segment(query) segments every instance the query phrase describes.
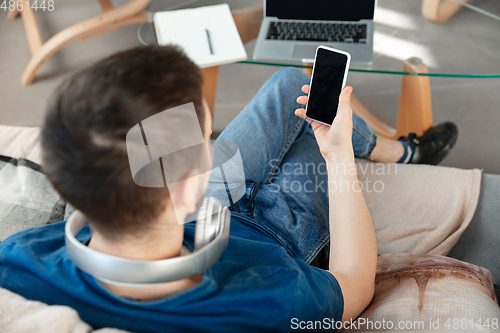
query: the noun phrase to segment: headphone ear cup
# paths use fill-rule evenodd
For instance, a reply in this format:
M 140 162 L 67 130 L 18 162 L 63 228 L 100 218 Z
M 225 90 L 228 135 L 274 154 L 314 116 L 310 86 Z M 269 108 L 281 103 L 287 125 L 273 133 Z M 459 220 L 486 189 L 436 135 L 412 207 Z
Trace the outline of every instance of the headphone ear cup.
M 208 244 L 218 235 L 221 230 L 222 218 L 222 205 L 216 198 L 204 198 L 201 206 L 198 212 L 196 221 L 194 242 L 195 248 L 195 252 Z
M 209 203 L 209 198 L 204 198 L 200 207 L 197 214 L 196 219 L 195 230 L 194 243 L 195 251 L 201 249 L 205 244 L 206 223 L 207 215 L 207 211 Z

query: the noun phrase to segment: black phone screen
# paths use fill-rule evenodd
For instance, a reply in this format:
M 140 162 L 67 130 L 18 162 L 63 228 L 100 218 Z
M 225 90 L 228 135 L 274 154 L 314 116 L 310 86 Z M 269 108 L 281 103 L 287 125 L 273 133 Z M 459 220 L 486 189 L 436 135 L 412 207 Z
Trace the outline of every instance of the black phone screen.
M 320 48 L 317 52 L 315 62 L 313 75 L 308 100 L 306 115 L 309 118 L 331 125 L 336 115 L 345 72 L 348 59 L 347 55 Z

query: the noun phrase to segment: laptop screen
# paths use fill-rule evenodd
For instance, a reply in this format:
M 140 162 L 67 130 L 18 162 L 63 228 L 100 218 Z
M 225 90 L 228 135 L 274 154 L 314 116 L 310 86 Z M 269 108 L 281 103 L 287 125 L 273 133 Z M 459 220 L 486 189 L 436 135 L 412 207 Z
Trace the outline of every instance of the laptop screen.
M 288 0 L 266 0 L 266 17 L 276 17 L 280 19 L 320 20 L 351 21 L 357 21 L 363 19 L 373 19 L 374 13 L 374 9 L 376 0 Z

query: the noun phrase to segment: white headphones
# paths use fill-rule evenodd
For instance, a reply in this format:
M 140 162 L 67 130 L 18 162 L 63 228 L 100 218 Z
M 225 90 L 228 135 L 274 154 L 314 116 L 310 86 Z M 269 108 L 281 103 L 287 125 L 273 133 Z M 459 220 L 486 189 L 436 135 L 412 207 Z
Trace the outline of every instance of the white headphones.
M 77 211 L 70 216 L 65 227 L 65 242 L 69 257 L 75 266 L 99 280 L 111 284 L 123 286 L 143 286 L 180 280 L 203 272 L 214 264 L 228 246 L 230 221 L 231 214 L 227 207 L 223 207 L 218 199 L 212 198 L 204 198 L 196 219 L 194 244 L 195 248 L 193 253 L 185 256 L 155 261 L 146 261 L 127 259 L 102 253 L 89 248 L 74 238 L 88 223 L 83 214 Z

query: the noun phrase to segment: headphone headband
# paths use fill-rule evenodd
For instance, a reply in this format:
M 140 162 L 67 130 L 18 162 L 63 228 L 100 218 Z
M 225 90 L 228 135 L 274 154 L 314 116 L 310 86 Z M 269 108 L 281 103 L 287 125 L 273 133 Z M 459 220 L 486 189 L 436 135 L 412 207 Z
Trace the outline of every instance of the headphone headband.
M 88 223 L 83 214 L 77 211 L 72 214 L 65 225 L 65 242 L 69 257 L 77 267 L 101 281 L 111 284 L 125 286 L 138 286 L 169 282 L 186 278 L 203 272 L 216 262 L 227 247 L 229 239 L 230 212 L 227 207 L 222 207 L 219 201 L 213 198 L 205 198 L 203 204 L 209 207 L 209 211 L 214 213 L 207 216 L 200 216 L 197 220 L 195 238 L 202 237 L 198 233 L 200 221 L 204 230 L 207 224 L 217 226 L 215 233 L 203 235 L 203 239 L 208 239 L 207 244 L 188 255 L 174 258 L 154 261 L 147 261 L 128 259 L 105 254 L 89 248 L 74 238 Z

